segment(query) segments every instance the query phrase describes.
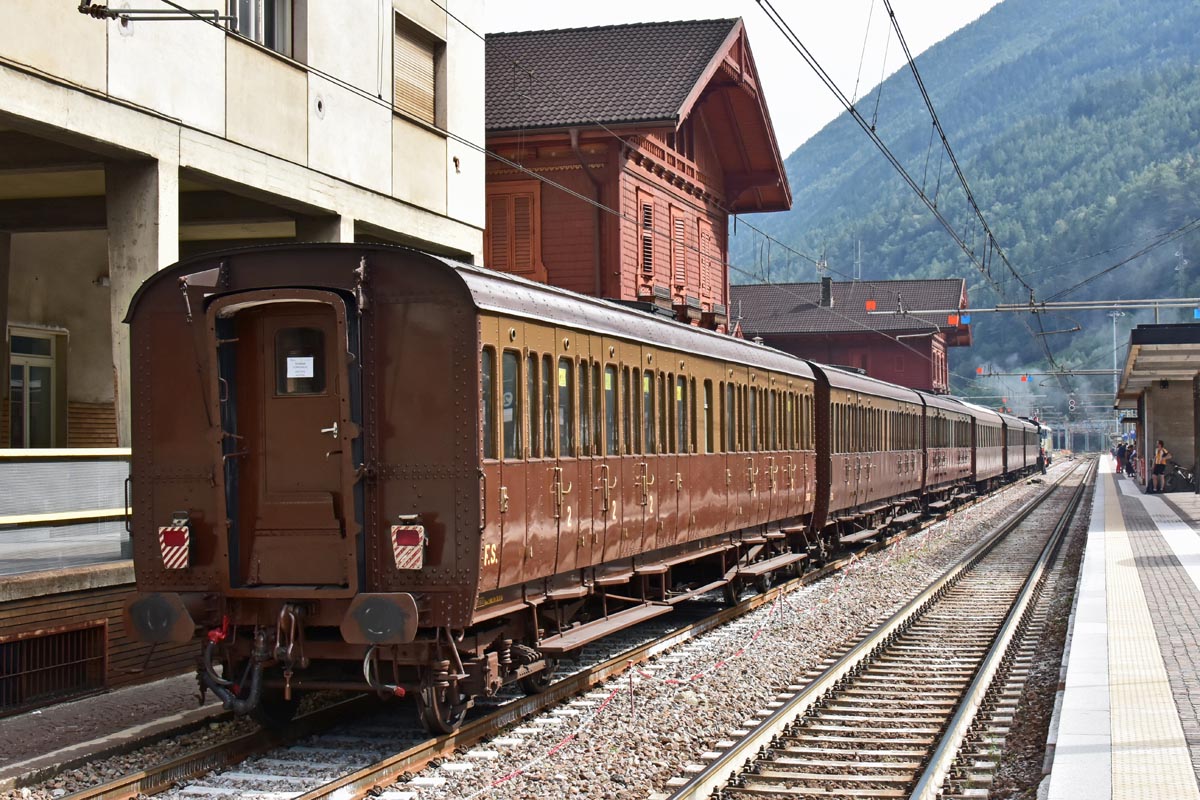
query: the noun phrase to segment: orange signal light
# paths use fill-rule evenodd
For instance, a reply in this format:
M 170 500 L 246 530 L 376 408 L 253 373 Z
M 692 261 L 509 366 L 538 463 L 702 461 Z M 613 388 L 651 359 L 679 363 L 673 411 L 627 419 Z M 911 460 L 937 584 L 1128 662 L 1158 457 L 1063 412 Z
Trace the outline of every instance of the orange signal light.
M 865 301 L 865 309 L 868 311 L 875 311 L 877 306 L 875 299 L 869 299 Z
M 955 326 L 959 324 L 959 315 L 948 315 L 948 325 Z
M 977 367 L 976 372 L 978 375 L 982 375 L 984 371 L 984 367 Z
M 1020 380 L 1022 381 L 1020 382 L 1028 382 L 1028 375 L 1022 375 Z

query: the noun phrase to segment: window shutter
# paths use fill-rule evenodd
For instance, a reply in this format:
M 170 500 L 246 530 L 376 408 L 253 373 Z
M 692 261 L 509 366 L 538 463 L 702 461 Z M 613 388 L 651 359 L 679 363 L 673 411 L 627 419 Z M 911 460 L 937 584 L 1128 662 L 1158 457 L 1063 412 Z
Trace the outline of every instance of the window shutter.
M 512 237 L 510 232 L 509 209 L 509 195 L 496 195 L 488 198 L 488 227 L 489 245 L 488 250 L 489 262 L 487 266 L 493 269 L 506 271 L 511 268 L 510 251 Z
M 643 273 L 653 274 L 653 207 L 651 203 L 643 203 L 641 207 L 642 221 L 642 247 L 641 260 Z
M 437 44 L 429 37 L 414 29 L 401 18 L 397 16 L 394 40 L 394 102 L 396 109 L 433 124 L 435 120 L 435 61 Z
M 512 232 L 513 246 L 512 271 L 524 273 L 532 272 L 535 268 L 533 241 L 534 234 L 533 217 L 534 197 L 529 193 L 512 195 Z
M 674 276 L 674 283 L 677 288 L 683 288 L 686 284 L 685 232 L 685 221 L 681 218 L 674 218 L 673 223 L 673 252 L 672 265 Z

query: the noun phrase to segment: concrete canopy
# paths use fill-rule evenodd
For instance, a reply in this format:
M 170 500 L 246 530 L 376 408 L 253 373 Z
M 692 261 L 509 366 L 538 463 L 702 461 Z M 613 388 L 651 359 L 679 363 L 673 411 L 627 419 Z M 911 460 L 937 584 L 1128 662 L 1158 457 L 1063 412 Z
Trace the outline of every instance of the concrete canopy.
M 1131 332 L 1130 343 L 1113 408 L 1135 408 L 1140 394 L 1152 386 L 1173 381 L 1190 381 L 1200 373 L 1200 323 L 1182 324 L 1140 325 Z

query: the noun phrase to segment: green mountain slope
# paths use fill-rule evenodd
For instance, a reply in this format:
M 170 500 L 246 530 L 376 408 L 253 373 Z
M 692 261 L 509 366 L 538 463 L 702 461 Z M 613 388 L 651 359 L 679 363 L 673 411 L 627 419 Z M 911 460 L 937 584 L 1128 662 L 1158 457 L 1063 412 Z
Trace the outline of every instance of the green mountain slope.
M 917 65 L 973 193 L 1011 263 L 1034 288 L 1038 299 L 1046 299 L 1125 259 L 1200 214 L 1200 3 L 1171 0 L 1005 0 L 987 15 L 921 55 Z M 793 211 L 751 218 L 754 225 L 809 256 L 824 253 L 839 280 L 852 274 L 856 243 L 861 244 L 864 279 L 967 276 L 973 306 L 1028 300 L 1028 294 L 996 259 L 991 273 L 1000 284 L 999 297 L 931 214 L 848 115 L 843 115 L 786 158 L 794 199 Z M 982 253 L 982 231 L 971 224 L 962 189 L 938 147 L 930 147 L 932 125 L 907 66 L 859 101 L 860 113 L 875 121 L 879 135 L 962 235 Z M 1064 299 L 1132 298 L 1200 295 L 1200 232 L 1163 245 L 1069 294 Z M 998 384 L 972 381 L 977 363 L 1015 371 L 1048 369 L 1041 347 L 1014 316 L 975 315 L 975 343 L 972 349 L 952 351 L 952 369 L 964 379 L 954 389 L 967 394 L 986 393 Z M 1111 322 L 1101 311 L 1043 316 L 1046 331 L 1081 326 L 1081 332 L 1045 337 L 1059 363 L 1078 368 L 1112 367 Z M 810 261 L 782 256 L 776 245 L 768 268 L 762 239 L 743 226 L 731 245 L 734 282 L 813 280 L 816 274 Z M 1079 392 L 1112 390 L 1106 378 L 1072 385 Z M 1132 323 L 1154 321 L 1152 310 L 1121 319 L 1120 339 Z M 1162 312 L 1163 323 L 1192 319 L 1189 310 Z

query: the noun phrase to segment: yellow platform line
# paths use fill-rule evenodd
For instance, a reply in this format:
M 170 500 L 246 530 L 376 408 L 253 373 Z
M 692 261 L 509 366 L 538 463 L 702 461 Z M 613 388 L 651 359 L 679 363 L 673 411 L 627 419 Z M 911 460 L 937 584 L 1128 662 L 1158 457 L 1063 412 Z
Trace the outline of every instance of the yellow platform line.
M 47 513 L 0 516 L 0 528 L 7 527 L 35 527 L 45 525 L 59 525 L 75 523 L 90 522 L 121 518 L 131 513 L 129 508 L 111 508 L 79 511 L 53 512 Z
M 1114 490 L 1105 493 L 1106 565 L 1112 757 L 1112 800 L 1194 800 L 1200 793 L 1139 575 L 1120 505 L 1120 494 L 1113 477 L 1105 476 Z

